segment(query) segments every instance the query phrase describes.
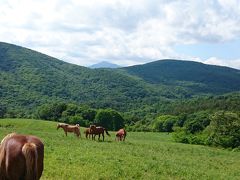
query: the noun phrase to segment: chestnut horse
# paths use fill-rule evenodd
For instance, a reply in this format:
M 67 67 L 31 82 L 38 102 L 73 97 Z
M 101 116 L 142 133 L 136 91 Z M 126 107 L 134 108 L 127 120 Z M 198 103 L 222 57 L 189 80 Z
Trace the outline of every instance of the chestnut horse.
M 87 139 L 90 138 L 91 132 L 90 133 L 90 128 L 86 128 L 84 132 Z
M 41 140 L 37 137 L 28 135 L 21 135 L 13 133 L 6 136 L 2 141 L 0 145 L 0 180 L 39 180 L 41 176 L 43 171 L 44 149 L 44 145 Z
M 100 136 L 102 133 L 103 140 L 104 142 L 104 130 L 109 137 L 110 135 L 107 130 L 107 129 L 100 126 L 96 127 L 96 125 L 90 125 L 90 132 L 92 135 L 92 140 L 95 140 L 95 136 L 98 135 L 98 137 L 99 135 L 98 140 L 100 140 Z
M 73 125 L 71 125 L 63 123 L 59 123 L 57 126 L 57 131 L 60 127 L 61 128 L 64 130 L 66 136 L 67 136 L 67 132 L 73 132 L 78 138 L 80 136 L 81 138 L 80 129 L 80 128 L 79 124 Z
M 125 136 L 126 138 L 127 133 L 125 129 L 120 129 L 120 130 L 116 132 L 116 139 L 119 141 L 123 141 L 121 140 L 125 141 Z

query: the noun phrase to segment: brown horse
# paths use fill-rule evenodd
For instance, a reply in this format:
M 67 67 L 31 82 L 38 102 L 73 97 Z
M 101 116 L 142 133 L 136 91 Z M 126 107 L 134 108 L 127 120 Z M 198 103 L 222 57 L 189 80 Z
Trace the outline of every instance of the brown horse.
M 64 130 L 66 136 L 67 136 L 67 132 L 73 132 L 78 138 L 80 136 L 81 138 L 80 129 L 80 128 L 79 124 L 73 125 L 71 125 L 63 123 L 59 123 L 57 126 L 57 131 L 60 127 L 61 128 Z
M 91 133 L 90 128 L 86 128 L 84 132 L 87 139 L 90 138 Z
M 13 133 L 6 136 L 2 141 L 0 145 L 0 180 L 39 180 L 42 174 L 43 170 L 44 148 L 42 141 L 37 137 L 33 136 L 21 135 Z
M 90 125 L 90 131 L 92 135 L 92 140 L 95 140 L 95 136 L 98 135 L 98 137 L 99 135 L 98 140 L 100 140 L 100 136 L 102 133 L 103 140 L 104 142 L 104 130 L 109 137 L 110 135 L 107 130 L 107 129 L 104 128 L 100 126 L 96 127 L 96 125 Z
M 126 138 L 127 133 L 125 129 L 120 129 L 120 130 L 116 132 L 116 140 L 120 141 L 124 140 L 122 141 L 125 141 L 125 136 Z

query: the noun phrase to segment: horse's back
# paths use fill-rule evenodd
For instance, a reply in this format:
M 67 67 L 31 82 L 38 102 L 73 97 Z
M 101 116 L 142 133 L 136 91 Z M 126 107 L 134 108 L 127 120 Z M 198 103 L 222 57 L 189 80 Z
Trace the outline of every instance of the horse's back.
M 123 135 L 127 134 L 126 133 L 125 129 L 121 129 L 119 130 L 118 130 L 117 134 Z

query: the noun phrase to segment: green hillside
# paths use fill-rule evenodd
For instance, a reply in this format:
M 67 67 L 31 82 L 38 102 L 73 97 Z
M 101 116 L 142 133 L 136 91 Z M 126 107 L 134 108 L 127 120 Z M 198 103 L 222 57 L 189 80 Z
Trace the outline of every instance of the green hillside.
M 145 82 L 137 80 L 133 77 L 122 74 L 114 71 L 101 69 L 102 70 L 95 70 L 67 63 L 34 51 L 14 45 L 4 43 L 0 43 L 0 93 L 1 103 L 9 107 L 14 108 L 25 107 L 32 108 L 44 103 L 54 101 L 60 101 L 81 103 L 85 103 L 95 107 L 105 108 L 106 107 L 119 108 L 123 110 L 131 107 L 134 103 L 139 102 L 145 98 L 153 97 L 158 97 L 157 91 L 150 87 Z
M 153 133 L 129 132 L 125 142 L 116 142 L 114 139 L 114 132 L 110 132 L 111 137 L 106 137 L 106 142 L 88 140 L 84 137 L 77 139 L 73 134 L 69 134 L 66 138 L 62 129 L 56 130 L 56 122 L 43 121 L 39 120 L 15 119 L 2 119 L 0 122 L 0 142 L 5 135 L 12 132 L 35 135 L 42 139 L 45 145 L 44 164 L 44 171 L 41 179 L 53 180 L 58 179 L 149 179 L 233 179 L 239 179 L 240 173 L 239 169 L 240 163 L 240 153 L 221 149 L 203 146 L 182 144 L 173 142 L 171 134 L 163 133 Z M 83 137 L 83 128 L 80 129 Z
M 179 86 L 188 88 L 190 91 L 194 91 L 194 94 L 199 93 L 210 93 L 214 94 L 225 93 L 235 91 L 240 91 L 240 70 L 220 66 L 208 65 L 196 62 L 189 61 L 169 60 L 162 60 L 140 65 L 124 68 L 128 72 L 141 78 L 150 83 L 157 84 L 161 84 Z
M 54 102 L 62 102 L 88 105 L 93 108 L 111 108 L 121 112 L 129 117 L 139 117 L 136 119 L 153 119 L 159 112 L 163 112 L 162 107 L 177 100 L 183 100 L 198 96 L 222 94 L 228 92 L 240 91 L 240 71 L 226 67 L 212 66 L 194 62 L 168 60 L 158 61 L 142 65 L 116 69 L 91 69 L 67 63 L 54 58 L 29 49 L 14 45 L 0 42 L 0 110 L 6 108 L 10 117 L 20 116 L 21 117 L 28 117 L 36 112 L 37 107 Z

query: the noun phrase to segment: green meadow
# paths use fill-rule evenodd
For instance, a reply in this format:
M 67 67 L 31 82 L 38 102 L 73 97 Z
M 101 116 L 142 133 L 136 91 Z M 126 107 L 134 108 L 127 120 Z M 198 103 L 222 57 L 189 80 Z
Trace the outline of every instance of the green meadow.
M 69 134 L 66 138 L 62 129 L 56 130 L 57 122 L 53 122 L 37 120 L 19 119 L 2 119 L 0 122 L 0 140 L 7 134 L 13 132 L 36 135 L 42 139 L 45 145 L 44 171 L 41 179 L 45 180 L 54 179 L 74 180 L 83 179 L 205 179 L 240 179 L 240 152 L 235 152 L 228 150 L 216 148 L 197 145 L 191 145 L 176 143 L 172 140 L 171 134 L 159 133 L 129 132 L 125 142 L 115 142 L 114 132 L 110 132 L 111 137 L 106 136 L 105 141 L 93 141 L 85 138 L 83 132 L 84 128 L 81 128 L 81 138 L 76 138 L 73 134 Z

